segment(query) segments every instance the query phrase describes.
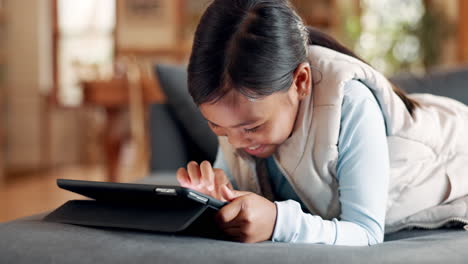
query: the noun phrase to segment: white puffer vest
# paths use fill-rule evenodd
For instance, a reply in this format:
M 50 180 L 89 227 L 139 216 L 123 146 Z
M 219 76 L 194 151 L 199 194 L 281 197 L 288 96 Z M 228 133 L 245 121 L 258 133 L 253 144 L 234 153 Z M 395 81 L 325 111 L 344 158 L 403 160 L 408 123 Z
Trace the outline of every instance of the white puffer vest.
M 302 201 L 313 214 L 319 215 L 326 219 L 339 218 L 340 208 L 336 169 L 341 112 L 344 89 L 344 84 L 351 80 L 360 80 L 372 91 L 380 105 L 386 125 L 390 162 L 390 182 L 386 218 L 386 233 L 394 232 L 406 227 L 413 226 L 436 228 L 454 220 L 468 225 L 468 107 L 460 102 L 447 98 L 426 94 L 414 94 L 409 96 L 421 104 L 415 110 L 412 118 L 401 99 L 393 92 L 391 83 L 381 74 L 366 64 L 354 58 L 320 46 L 309 46 L 309 55 L 315 84 L 312 89 L 312 95 L 302 101 L 292 136 L 280 146 L 274 156 L 276 163 Z M 226 137 L 220 137 L 219 141 L 228 166 L 240 189 L 259 193 L 254 160 L 242 151 L 236 151 L 227 141 Z

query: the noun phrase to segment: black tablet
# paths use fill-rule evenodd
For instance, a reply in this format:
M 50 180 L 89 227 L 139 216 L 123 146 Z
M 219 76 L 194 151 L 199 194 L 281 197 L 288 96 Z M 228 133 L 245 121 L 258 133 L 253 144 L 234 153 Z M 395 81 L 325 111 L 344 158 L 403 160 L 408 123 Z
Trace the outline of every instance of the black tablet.
M 113 201 L 121 203 L 134 203 L 143 204 L 166 207 L 187 207 L 194 203 L 203 204 L 217 210 L 223 207 L 228 202 L 223 202 L 219 200 L 191 189 L 179 186 L 145 184 L 123 183 L 89 181 L 62 179 L 58 179 L 57 184 L 60 188 L 74 192 L 99 201 Z

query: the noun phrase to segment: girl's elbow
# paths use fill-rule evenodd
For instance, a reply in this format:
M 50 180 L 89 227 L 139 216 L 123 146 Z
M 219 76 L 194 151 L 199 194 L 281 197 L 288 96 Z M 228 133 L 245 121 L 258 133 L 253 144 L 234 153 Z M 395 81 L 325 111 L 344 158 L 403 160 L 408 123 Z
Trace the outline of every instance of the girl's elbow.
M 368 245 L 371 246 L 383 243 L 384 241 L 384 233 L 382 232 L 377 233 L 379 234 L 372 234 L 371 232 L 367 231 L 368 239 Z

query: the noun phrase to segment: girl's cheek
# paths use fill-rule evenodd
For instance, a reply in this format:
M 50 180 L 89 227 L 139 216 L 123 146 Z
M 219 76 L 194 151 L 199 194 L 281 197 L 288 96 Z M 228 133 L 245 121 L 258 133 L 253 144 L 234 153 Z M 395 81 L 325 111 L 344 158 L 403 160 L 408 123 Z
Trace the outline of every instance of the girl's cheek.
M 255 138 L 253 138 L 256 143 L 268 145 L 269 144 L 275 144 L 274 141 L 274 137 L 271 131 L 264 131 L 266 132 L 258 133 L 259 134 L 255 135 Z
M 268 140 L 268 144 L 277 145 L 282 143 L 282 141 L 284 141 L 282 137 L 281 130 L 280 131 L 270 130 L 268 134 L 266 136 L 265 134 L 265 139 Z
M 211 131 L 217 136 L 226 136 L 226 134 L 224 130 L 220 128 L 214 128 L 210 126 Z

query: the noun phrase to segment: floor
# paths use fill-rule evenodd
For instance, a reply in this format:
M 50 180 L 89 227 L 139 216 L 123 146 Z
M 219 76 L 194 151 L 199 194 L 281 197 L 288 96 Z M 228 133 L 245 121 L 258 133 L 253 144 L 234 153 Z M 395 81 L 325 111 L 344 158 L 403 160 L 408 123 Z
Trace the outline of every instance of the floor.
M 56 208 L 68 200 L 73 199 L 80 198 L 81 196 L 58 188 L 56 184 L 56 179 L 60 178 L 71 179 L 76 179 L 102 181 L 106 180 L 104 175 L 104 168 L 101 166 L 68 166 L 70 167 L 58 168 L 50 171 L 34 173 L 29 175 L 15 177 L 14 179 L 9 178 L 0 188 L 0 222 L 3 222 L 26 216 L 43 212 Z M 127 182 L 138 179 L 127 176 L 126 178 L 121 176 L 118 181 Z

